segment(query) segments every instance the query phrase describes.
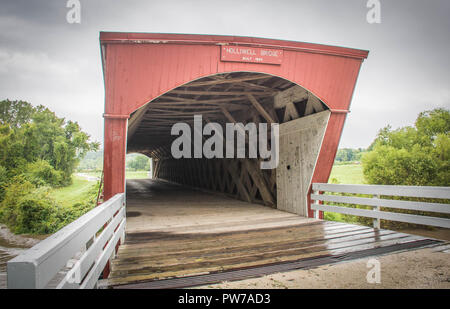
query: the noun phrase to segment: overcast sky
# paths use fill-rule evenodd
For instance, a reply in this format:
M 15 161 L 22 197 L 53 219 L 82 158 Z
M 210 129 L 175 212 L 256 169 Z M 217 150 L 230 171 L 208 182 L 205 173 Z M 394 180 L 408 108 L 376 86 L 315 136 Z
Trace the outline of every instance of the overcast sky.
M 389 124 L 395 127 L 412 125 L 419 112 L 439 107 L 450 108 L 450 55 L 450 0 L 381 0 L 381 24 L 369 24 L 366 20 L 367 0 L 339 0 L 223 1 L 81 0 L 81 24 L 70 24 L 66 22 L 67 0 L 0 0 L 0 99 L 18 99 L 28 101 L 34 105 L 45 105 L 62 117 L 79 122 L 83 129 L 91 135 L 94 140 L 103 142 L 103 128 L 104 93 L 99 44 L 99 31 L 189 33 L 251 36 L 319 43 L 364 49 L 370 51 L 369 58 L 363 63 L 342 138 L 340 147 L 366 147 L 371 143 L 379 129 Z

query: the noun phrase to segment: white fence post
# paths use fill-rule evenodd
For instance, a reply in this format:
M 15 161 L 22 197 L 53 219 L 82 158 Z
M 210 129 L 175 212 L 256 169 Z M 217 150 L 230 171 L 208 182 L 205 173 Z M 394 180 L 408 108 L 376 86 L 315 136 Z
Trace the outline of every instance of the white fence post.
M 319 211 L 317 210 L 313 210 L 314 218 L 319 219 Z M 313 194 L 320 194 L 320 191 L 313 190 L 313 192 L 312 190 Z M 315 204 L 320 205 L 320 204 L 319 200 L 315 200 L 314 203 Z
M 381 221 L 379 217 L 373 219 L 373 227 L 376 229 L 380 229 L 381 227 Z M 380 206 L 378 205 L 376 206 L 375 206 L 373 210 L 376 212 L 379 212 L 380 210 Z M 380 195 L 377 194 L 373 196 L 373 198 L 380 199 Z

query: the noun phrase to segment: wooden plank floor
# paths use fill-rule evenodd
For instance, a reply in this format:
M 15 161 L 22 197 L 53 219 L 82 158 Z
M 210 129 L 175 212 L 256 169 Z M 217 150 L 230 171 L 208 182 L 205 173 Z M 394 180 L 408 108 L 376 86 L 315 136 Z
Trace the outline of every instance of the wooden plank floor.
M 368 227 L 304 218 L 274 209 L 192 190 L 158 181 L 144 180 L 133 180 L 127 182 L 127 232 L 125 245 L 120 246 L 117 257 L 112 263 L 112 270 L 107 284 L 111 286 L 226 271 L 319 257 L 340 255 L 370 249 L 401 244 L 424 239 L 423 237 L 409 235 L 387 230 L 377 230 Z

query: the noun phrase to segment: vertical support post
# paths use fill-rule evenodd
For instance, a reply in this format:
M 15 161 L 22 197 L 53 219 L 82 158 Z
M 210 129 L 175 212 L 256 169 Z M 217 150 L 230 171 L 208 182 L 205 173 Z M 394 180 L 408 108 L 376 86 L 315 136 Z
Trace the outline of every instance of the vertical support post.
M 106 201 L 118 193 L 125 193 L 125 164 L 126 150 L 128 115 L 108 114 L 104 114 L 105 121 L 104 126 L 104 167 L 104 201 Z M 110 271 L 110 261 L 109 259 L 102 273 L 102 278 L 108 278 Z
M 376 229 L 380 229 L 381 227 L 381 220 L 378 218 L 374 218 L 373 221 L 373 227 Z M 380 211 L 380 205 L 378 205 L 373 208 L 373 211 L 378 212 Z M 373 198 L 380 199 L 380 195 L 376 194 L 378 195 L 374 195 Z
M 125 192 L 125 160 L 126 152 L 127 130 L 127 123 L 128 115 L 124 115 L 104 114 L 105 121 L 104 138 L 104 200 L 106 201 L 116 194 Z
M 320 219 L 320 211 L 317 210 L 313 210 L 313 218 L 318 219 Z M 321 191 L 313 190 L 313 194 L 315 194 L 319 195 Z M 315 199 L 314 204 L 319 205 L 320 203 L 320 201 L 316 200 Z
M 124 213 L 125 226 L 122 232 L 122 234 L 120 238 L 120 243 L 123 244 L 125 243 L 126 227 L 126 206 L 127 208 L 126 203 L 126 199 L 124 195 L 123 202 L 123 207 L 125 208 Z M 153 163 L 153 160 L 152 161 Z
M 125 243 L 125 237 L 126 233 L 125 235 L 125 229 L 124 229 L 121 235 L 120 239 L 120 243 L 123 244 Z

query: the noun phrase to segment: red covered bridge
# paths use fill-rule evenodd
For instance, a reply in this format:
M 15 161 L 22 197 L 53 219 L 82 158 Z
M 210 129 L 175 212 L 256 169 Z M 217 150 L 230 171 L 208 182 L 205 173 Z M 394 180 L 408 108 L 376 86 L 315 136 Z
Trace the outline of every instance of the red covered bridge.
M 105 86 L 104 191 L 106 199 L 125 190 L 125 156 L 127 152 L 140 152 L 153 158 L 155 162 L 155 177 L 193 186 L 222 192 L 250 202 L 260 202 L 306 216 L 313 216 L 311 211 L 306 212 L 306 198 L 312 182 L 327 182 L 334 160 L 362 61 L 367 57 L 368 51 L 314 44 L 267 39 L 227 36 L 130 33 L 101 33 L 100 40 L 102 51 Z M 267 171 L 254 168 L 254 162 L 231 160 L 192 160 L 188 162 L 172 159 L 170 155 L 171 136 L 170 128 L 175 122 L 192 120 L 194 114 L 202 114 L 207 121 L 223 122 L 273 122 L 280 123 L 280 168 Z M 191 178 L 190 168 L 209 175 L 208 182 Z

